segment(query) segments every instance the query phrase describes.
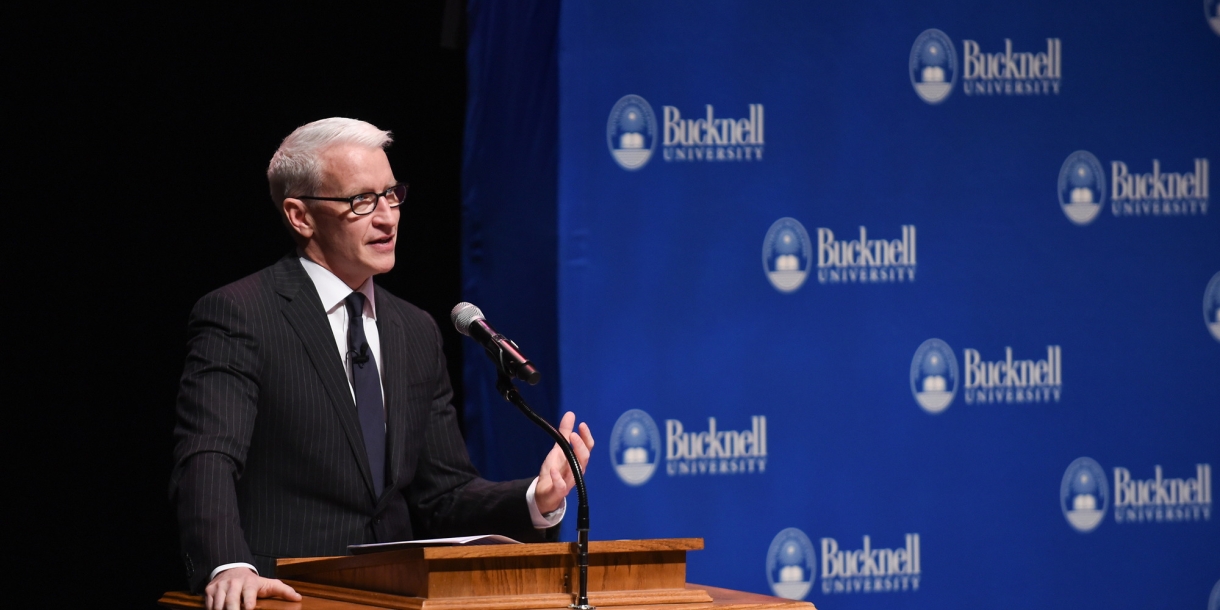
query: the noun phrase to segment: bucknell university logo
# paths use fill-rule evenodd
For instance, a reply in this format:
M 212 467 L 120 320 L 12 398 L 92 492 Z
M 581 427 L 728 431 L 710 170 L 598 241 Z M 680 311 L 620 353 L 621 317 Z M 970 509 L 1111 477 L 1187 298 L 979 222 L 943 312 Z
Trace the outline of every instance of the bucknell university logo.
M 775 289 L 784 293 L 793 292 L 800 288 L 808 275 L 813 258 L 811 240 L 803 225 L 795 219 L 786 216 L 774 222 L 765 236 L 762 251 L 763 267 L 768 279 Z
M 1082 533 L 1090 532 L 1098 526 L 1104 517 L 1109 504 L 1110 493 L 1105 473 L 1097 462 L 1087 457 L 1082 457 L 1073 461 L 1066 470 L 1061 483 L 1061 508 L 1066 519 L 1073 528 Z
M 1072 153 L 1062 165 L 1058 182 L 1059 199 L 1063 213 L 1075 224 L 1083 226 L 1092 222 L 1104 204 L 1106 193 L 1106 179 L 1103 168 L 1097 158 L 1089 152 L 1083 150 Z
M 942 340 L 933 338 L 926 341 L 918 348 L 911 364 L 910 375 L 911 390 L 918 404 L 926 411 L 933 414 L 939 413 L 947 408 L 952 403 L 957 390 L 959 373 L 958 364 L 951 348 Z
M 910 78 L 917 95 L 929 104 L 938 104 L 948 97 L 952 91 L 958 72 L 958 61 L 952 42 L 945 33 L 937 29 L 928 29 L 919 35 L 912 48 L 909 63 Z
M 651 106 L 641 97 L 634 95 L 627 95 L 620 99 L 611 110 L 607 125 L 607 142 L 610 152 L 618 164 L 626 170 L 636 170 L 647 164 L 655 148 L 657 137 L 657 122 Z
M 816 563 L 815 550 L 809 538 L 799 529 L 790 527 L 783 530 L 776 535 L 768 549 L 766 565 L 767 576 L 772 592 L 779 597 L 795 600 L 801 600 L 805 598 L 812 587 L 815 578 Z
M 617 475 L 627 485 L 638 486 L 647 482 L 655 472 L 662 449 L 659 431 L 653 419 L 644 410 L 632 409 L 622 414 L 616 422 L 611 433 L 610 444 L 611 461 Z
M 1204 320 L 1212 335 L 1218 341 L 1220 341 L 1220 272 L 1217 272 L 1209 282 L 1205 291 L 1203 306 Z

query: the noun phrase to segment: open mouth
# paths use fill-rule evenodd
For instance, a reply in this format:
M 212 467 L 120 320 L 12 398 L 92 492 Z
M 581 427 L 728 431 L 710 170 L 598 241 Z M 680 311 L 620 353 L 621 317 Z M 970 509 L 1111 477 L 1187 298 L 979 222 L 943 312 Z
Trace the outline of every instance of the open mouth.
M 368 242 L 371 245 L 388 245 L 393 243 L 394 236 L 392 235 L 379 239 Z

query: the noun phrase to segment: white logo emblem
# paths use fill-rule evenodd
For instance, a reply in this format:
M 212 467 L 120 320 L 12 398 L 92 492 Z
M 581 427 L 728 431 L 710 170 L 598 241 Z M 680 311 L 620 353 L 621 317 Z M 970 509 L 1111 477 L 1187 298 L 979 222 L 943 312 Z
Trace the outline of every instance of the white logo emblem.
M 611 462 L 619 478 L 625 483 L 632 486 L 642 485 L 651 478 L 656 469 L 661 451 L 661 443 L 659 431 L 653 419 L 644 410 L 632 409 L 620 416 L 613 427 L 610 440 Z
M 607 126 L 607 144 L 612 155 L 618 164 L 626 170 L 636 170 L 648 163 L 656 144 L 656 119 L 650 104 L 640 96 L 628 95 L 620 99 L 611 110 Z
M 1220 610 L 1220 580 L 1218 580 L 1211 592 L 1209 599 L 1208 610 Z M 1213 26 L 1220 28 L 1220 26 L 1217 26 L 1213 21 Z M 1217 33 L 1220 33 L 1219 29 Z
M 1217 272 L 1210 281 L 1205 291 L 1203 306 L 1204 316 L 1205 322 L 1214 338 L 1220 342 L 1220 272 Z
M 1104 517 L 1109 504 L 1110 495 L 1105 473 L 1097 462 L 1087 457 L 1081 457 L 1072 462 L 1066 470 L 1061 483 L 1061 508 L 1066 519 L 1073 528 L 1082 533 L 1090 532 L 1098 526 Z
M 800 222 L 790 217 L 784 217 L 774 222 L 765 236 L 762 251 L 763 269 L 771 283 L 779 292 L 788 293 L 796 291 L 804 282 L 808 274 L 812 261 L 812 243 L 808 234 Z
M 1083 226 L 1092 222 L 1104 204 L 1106 193 L 1106 178 L 1098 158 L 1084 150 L 1074 152 L 1066 159 L 1061 168 L 1058 184 L 1059 198 L 1063 212 L 1073 223 Z
M 929 413 L 936 414 L 946 409 L 952 402 L 957 391 L 959 370 L 957 361 L 950 347 L 942 340 L 934 338 L 926 341 L 918 348 L 911 364 L 910 375 L 911 390 L 918 404 Z
M 767 555 L 766 570 L 771 589 L 776 596 L 794 600 L 803 600 L 812 587 L 815 576 L 816 560 L 814 547 L 808 537 L 799 528 L 786 528 L 777 534 L 770 545 Z
M 1205 15 L 1211 27 L 1216 34 L 1220 36 L 1220 0 L 1204 0 L 1204 5 Z
M 951 40 L 945 33 L 937 29 L 928 29 L 919 35 L 912 48 L 909 61 L 910 78 L 917 95 L 929 104 L 937 104 L 947 98 L 952 91 L 958 72 L 958 59 Z

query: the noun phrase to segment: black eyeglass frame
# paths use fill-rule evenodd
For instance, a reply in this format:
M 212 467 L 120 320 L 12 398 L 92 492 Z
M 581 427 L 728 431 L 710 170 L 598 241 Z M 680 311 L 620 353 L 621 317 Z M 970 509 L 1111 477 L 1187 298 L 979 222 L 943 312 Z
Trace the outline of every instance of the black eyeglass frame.
M 400 182 L 380 193 L 371 192 L 361 193 L 347 198 L 327 197 L 305 196 L 299 196 L 294 198 L 305 200 L 347 202 L 351 210 L 354 215 L 367 215 L 373 213 L 380 203 L 380 200 L 384 197 L 388 199 L 388 195 L 395 190 L 401 187 L 403 191 L 398 203 L 388 204 L 392 208 L 396 208 L 405 202 L 409 187 L 409 184 L 405 182 Z M 372 208 L 365 212 L 358 212 L 355 208 L 355 201 L 365 196 L 374 196 Z

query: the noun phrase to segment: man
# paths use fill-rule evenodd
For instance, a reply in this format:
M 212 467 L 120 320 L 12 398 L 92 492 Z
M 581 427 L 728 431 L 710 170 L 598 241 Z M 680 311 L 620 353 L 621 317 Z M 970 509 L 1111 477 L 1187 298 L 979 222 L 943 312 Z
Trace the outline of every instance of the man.
M 431 316 L 373 285 L 372 277 L 393 268 L 401 204 L 407 188 L 396 181 L 384 151 L 391 135 L 362 121 L 334 118 L 303 125 L 285 139 L 267 169 L 272 196 L 299 249 L 267 269 L 204 296 L 191 312 L 189 352 L 180 388 L 171 492 L 177 501 L 184 559 L 193 591 L 203 590 L 207 608 L 253 608 L 256 597 L 278 596 L 295 602 L 301 596 L 273 577 L 276 557 L 344 555 L 349 544 L 496 532 L 525 541 L 544 539 L 562 517 L 573 477 L 559 447 L 551 449 L 536 479 L 495 483 L 477 477 L 458 432 L 439 332 Z M 574 414 L 566 413 L 559 426 L 585 468 L 594 441 L 585 423 L 573 432 Z

